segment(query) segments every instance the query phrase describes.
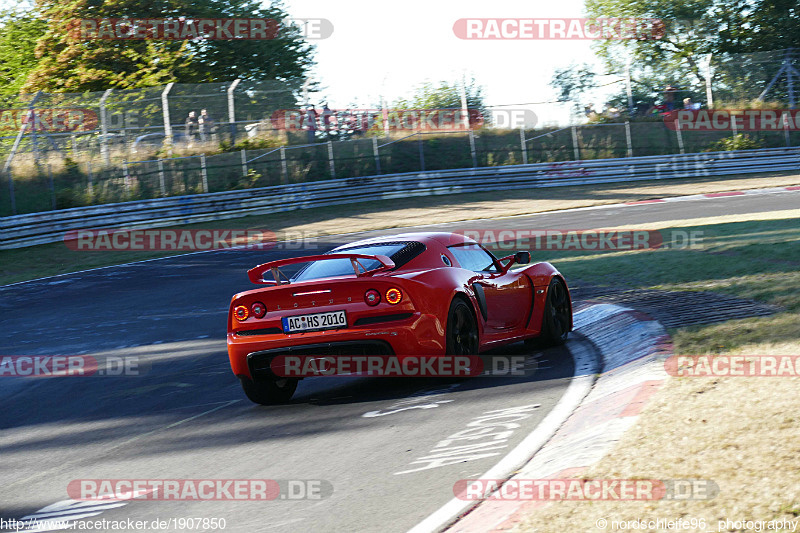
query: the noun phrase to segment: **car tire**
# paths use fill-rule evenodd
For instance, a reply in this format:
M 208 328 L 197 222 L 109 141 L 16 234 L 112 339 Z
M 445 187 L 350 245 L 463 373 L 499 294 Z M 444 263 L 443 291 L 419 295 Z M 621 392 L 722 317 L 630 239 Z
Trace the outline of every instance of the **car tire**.
M 245 394 L 252 402 L 263 405 L 274 405 L 288 402 L 291 398 L 296 390 L 298 384 L 298 380 L 294 378 L 277 378 L 255 381 L 242 377 L 241 382 Z
M 471 308 L 467 302 L 460 298 L 455 298 L 452 302 L 449 309 L 446 326 L 446 351 L 447 355 L 477 355 L 479 350 L 479 339 L 478 328 Z
M 558 278 L 553 278 L 550 283 L 548 288 L 545 306 L 541 333 L 538 339 L 546 346 L 555 346 L 562 345 L 566 342 L 569 332 L 571 320 L 571 305 L 568 293 L 565 284 Z

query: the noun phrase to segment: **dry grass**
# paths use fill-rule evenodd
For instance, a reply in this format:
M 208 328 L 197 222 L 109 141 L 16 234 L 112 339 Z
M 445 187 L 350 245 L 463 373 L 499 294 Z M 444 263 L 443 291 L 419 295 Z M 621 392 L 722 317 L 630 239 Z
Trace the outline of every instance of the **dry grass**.
M 611 521 L 693 518 L 706 520 L 707 528 L 682 531 L 740 531 L 734 528 L 717 528 L 719 520 L 753 520 L 796 519 L 800 512 L 800 396 L 800 378 L 676 378 L 669 380 L 649 404 L 636 426 L 627 432 L 611 453 L 581 476 L 586 478 L 705 479 L 713 480 L 720 488 L 719 496 L 711 500 L 638 502 L 626 501 L 582 502 L 555 502 L 531 512 L 515 530 L 522 532 L 552 533 L 599 531 L 595 522 L 601 518 Z M 799 354 L 800 345 L 795 343 L 748 345 L 736 352 L 743 354 Z M 670 531 L 665 529 L 652 529 L 647 531 Z
M 530 511 L 514 531 L 548 533 L 599 531 L 596 520 L 607 519 L 607 531 L 622 530 L 616 522 L 664 519 L 705 520 L 705 527 L 680 529 L 692 532 L 721 531 L 746 531 L 724 521 L 761 520 L 797 520 L 800 514 L 800 377 L 738 377 L 716 378 L 681 377 L 668 379 L 644 410 L 639 420 L 604 458 L 579 477 L 609 479 L 708 479 L 718 484 L 721 493 L 713 499 L 648 501 L 556 502 Z M 787 310 L 771 316 L 738 320 L 677 330 L 672 333 L 675 354 L 800 355 L 800 273 L 798 269 L 798 215 L 773 213 L 766 217 L 744 215 L 704 221 L 717 232 L 708 242 L 712 255 L 703 250 L 693 252 L 667 251 L 600 257 L 568 258 L 562 270 L 598 274 L 608 269 L 622 279 L 633 279 L 637 271 L 636 287 L 718 291 L 782 306 Z M 678 531 L 658 528 L 646 531 Z
M 647 182 L 504 191 L 385 200 L 232 219 L 175 227 L 201 229 L 265 229 L 280 234 L 302 232 L 308 237 L 471 220 L 503 217 L 680 195 L 795 185 L 800 184 L 800 175 L 737 178 L 693 179 Z M 70 250 L 61 242 L 22 249 L 0 251 L 0 285 L 52 275 L 146 259 L 177 254 L 173 252 L 78 252 Z

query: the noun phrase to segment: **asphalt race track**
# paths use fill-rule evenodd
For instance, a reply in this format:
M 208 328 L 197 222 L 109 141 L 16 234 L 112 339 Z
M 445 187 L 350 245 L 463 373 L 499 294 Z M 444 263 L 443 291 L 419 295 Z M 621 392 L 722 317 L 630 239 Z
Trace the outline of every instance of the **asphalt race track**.
M 288 255 L 306 255 L 309 251 L 276 249 L 267 251 L 217 251 L 125 265 L 0 287 L 0 355 L 78 355 L 140 357 L 142 375 L 45 378 L 0 378 L 0 472 L 0 518 L 7 520 L 32 516 L 56 519 L 131 520 L 222 518 L 230 532 L 275 531 L 406 531 L 450 500 L 456 480 L 481 476 L 530 433 L 560 399 L 575 371 L 567 349 L 531 350 L 519 343 L 503 352 L 524 355 L 531 374 L 523 377 L 483 377 L 465 380 L 320 377 L 303 381 L 289 406 L 263 407 L 249 403 L 231 372 L 224 345 L 227 307 L 232 293 L 250 288 L 245 271 L 256 264 Z M 478 228 L 550 228 L 583 229 L 742 213 L 753 213 L 798 208 L 800 191 L 562 212 L 437 226 L 439 230 Z M 317 480 L 285 491 L 273 501 L 186 501 L 68 502 L 67 484 L 81 479 L 222 479 Z M 455 434 L 474 427 L 495 428 L 470 439 L 453 440 Z M 303 498 L 298 487 L 323 489 Z M 173 524 L 160 531 L 188 531 Z M 336 238 L 339 243 L 355 239 L 349 236 Z M 319 243 L 324 250 L 338 242 Z M 194 527 L 195 532 L 219 529 Z

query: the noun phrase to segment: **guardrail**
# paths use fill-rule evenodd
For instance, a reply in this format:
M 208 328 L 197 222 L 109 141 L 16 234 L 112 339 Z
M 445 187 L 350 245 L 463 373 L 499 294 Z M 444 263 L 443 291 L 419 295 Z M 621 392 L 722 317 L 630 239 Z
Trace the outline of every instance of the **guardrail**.
M 497 190 L 523 189 L 660 179 L 668 179 L 769 172 L 792 171 L 800 169 L 800 148 L 777 148 L 755 150 L 562 162 L 411 173 L 340 179 L 242 190 L 83 207 L 0 218 L 0 250 L 61 241 L 67 231 L 79 229 L 128 228 L 152 228 L 209 221 L 382 199 L 401 199 L 416 196 L 440 195 Z

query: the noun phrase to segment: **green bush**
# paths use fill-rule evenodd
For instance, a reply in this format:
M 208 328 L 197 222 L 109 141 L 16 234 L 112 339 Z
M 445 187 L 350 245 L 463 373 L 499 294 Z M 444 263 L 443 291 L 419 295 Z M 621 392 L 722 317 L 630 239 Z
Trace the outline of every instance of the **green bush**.
M 722 151 L 729 151 L 755 149 L 764 148 L 764 143 L 760 140 L 752 139 L 749 135 L 743 134 L 737 134 L 733 136 L 724 138 L 714 143 L 708 148 L 704 150 L 705 152 Z

